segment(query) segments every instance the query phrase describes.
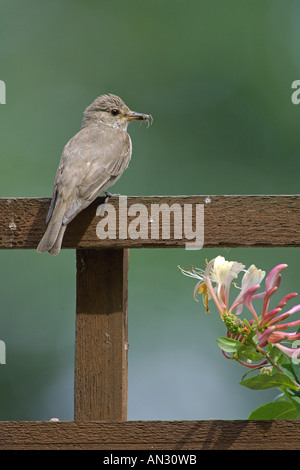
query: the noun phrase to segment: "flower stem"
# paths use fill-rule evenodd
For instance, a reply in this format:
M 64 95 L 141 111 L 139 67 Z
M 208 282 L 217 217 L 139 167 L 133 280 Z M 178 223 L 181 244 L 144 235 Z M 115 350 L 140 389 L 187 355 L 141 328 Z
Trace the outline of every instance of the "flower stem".
M 252 340 L 251 341 L 252 345 L 263 355 L 265 356 L 272 366 L 276 368 L 279 372 L 284 373 L 284 372 L 278 365 L 269 355 L 265 350 L 258 345 Z M 300 384 L 299 384 L 294 380 L 292 379 L 295 385 L 300 388 Z

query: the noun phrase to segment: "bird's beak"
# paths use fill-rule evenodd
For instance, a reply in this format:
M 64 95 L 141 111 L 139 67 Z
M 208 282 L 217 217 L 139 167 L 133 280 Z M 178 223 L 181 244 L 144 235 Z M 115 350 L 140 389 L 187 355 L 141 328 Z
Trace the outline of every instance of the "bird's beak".
M 147 121 L 151 120 L 151 116 L 146 114 L 138 113 L 134 112 L 130 112 L 124 117 L 130 121 L 137 120 L 147 120 Z

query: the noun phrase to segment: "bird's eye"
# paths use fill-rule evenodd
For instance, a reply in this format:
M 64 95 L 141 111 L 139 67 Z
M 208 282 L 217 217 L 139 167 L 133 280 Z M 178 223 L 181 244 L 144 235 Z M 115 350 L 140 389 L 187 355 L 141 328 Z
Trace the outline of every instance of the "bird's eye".
M 111 112 L 112 115 L 115 116 L 119 114 L 119 110 L 117 109 L 112 109 Z

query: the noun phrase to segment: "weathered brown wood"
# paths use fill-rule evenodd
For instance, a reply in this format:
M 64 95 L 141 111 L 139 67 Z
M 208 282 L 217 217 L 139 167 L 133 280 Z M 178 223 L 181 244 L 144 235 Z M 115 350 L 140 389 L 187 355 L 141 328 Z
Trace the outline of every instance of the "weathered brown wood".
M 300 450 L 300 430 L 299 421 L 217 421 L 184 421 L 162 422 L 158 421 L 126 422 L 127 384 L 127 286 L 128 252 L 125 248 L 160 247 L 184 247 L 189 240 L 184 237 L 179 239 L 174 236 L 177 226 L 171 217 L 170 238 L 153 239 L 146 237 L 134 239 L 123 236 L 118 226 L 116 239 L 99 240 L 95 231 L 100 218 L 95 211 L 104 198 L 99 198 L 73 221 L 67 229 L 63 247 L 77 249 L 77 301 L 76 332 L 75 387 L 75 421 L 58 423 L 32 422 L 0 422 L 0 449 L 79 449 L 194 450 L 201 449 L 222 450 Z M 183 213 L 184 205 L 204 204 L 205 247 L 300 246 L 300 195 L 290 196 L 217 196 L 131 197 L 127 199 L 128 208 L 141 203 L 147 210 L 140 222 L 151 221 L 151 205 L 178 204 Z M 50 199 L 0 199 L 0 249 L 35 249 L 45 230 L 45 219 Z M 120 219 L 122 227 L 127 229 L 136 216 L 132 215 Z M 119 217 L 119 199 L 115 196 L 110 201 Z M 159 229 L 160 234 L 166 223 L 162 220 Z
M 192 204 L 194 224 L 196 204 L 204 204 L 204 222 L 205 226 L 204 247 L 250 247 L 255 246 L 276 247 L 300 247 L 300 195 L 279 196 L 182 196 L 128 197 L 127 204 L 129 208 L 136 204 L 143 204 L 147 212 L 148 220 L 143 216 L 141 220 L 148 223 L 150 231 L 151 209 L 156 204 L 179 204 L 183 212 L 184 204 Z M 7 249 L 24 248 L 35 249 L 45 230 L 45 219 L 50 200 L 39 198 L 9 198 L 0 200 L 0 249 Z M 96 227 L 101 218 L 95 214 L 97 208 L 104 198 L 98 198 L 94 203 L 76 217 L 67 228 L 63 245 L 66 248 L 91 248 L 112 247 L 116 248 L 169 247 L 184 247 L 188 240 L 184 237 L 180 239 L 175 239 L 173 234 L 174 224 L 171 216 L 171 230 L 169 239 L 157 239 L 145 238 L 133 239 L 129 238 L 119 239 L 120 234 L 117 227 L 116 239 L 99 240 L 96 233 Z M 117 220 L 119 216 L 119 197 L 112 197 L 109 202 L 116 210 Z M 130 222 L 137 218 L 137 214 L 121 218 L 121 224 L 127 227 Z M 160 222 L 160 231 L 163 226 Z
M 208 421 L 142 421 L 105 423 L 93 422 L 89 423 L 73 422 L 50 423 L 46 422 L 0 422 L 0 450 L 11 449 L 31 450 L 35 449 L 96 450 L 149 450 L 153 452 L 157 450 L 277 450 L 300 450 L 300 430 L 299 421 L 286 420 L 268 421 L 227 421 L 212 420 Z
M 127 351 L 128 347 L 127 338 L 127 293 L 128 249 L 86 250 L 77 250 L 77 279 L 75 368 L 75 375 L 74 412 L 75 420 L 125 420 L 127 416 Z

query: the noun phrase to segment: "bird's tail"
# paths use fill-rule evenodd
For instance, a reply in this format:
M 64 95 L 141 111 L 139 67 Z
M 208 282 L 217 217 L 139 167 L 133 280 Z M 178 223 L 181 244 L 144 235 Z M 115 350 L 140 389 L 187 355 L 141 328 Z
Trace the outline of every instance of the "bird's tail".
M 54 209 L 46 231 L 37 248 L 37 252 L 41 253 L 44 252 L 48 252 L 53 255 L 57 255 L 60 250 L 66 226 L 61 223 L 63 219 L 66 207 L 64 202 L 57 201 L 56 205 Z

